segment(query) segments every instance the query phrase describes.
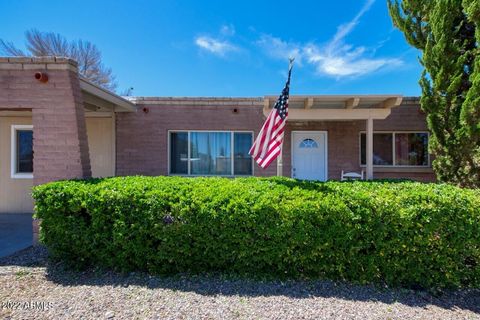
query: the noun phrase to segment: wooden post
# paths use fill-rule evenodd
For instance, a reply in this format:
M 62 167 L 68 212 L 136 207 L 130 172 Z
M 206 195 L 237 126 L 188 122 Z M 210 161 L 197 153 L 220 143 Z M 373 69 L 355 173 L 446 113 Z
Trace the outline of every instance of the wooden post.
M 372 180 L 373 178 L 373 120 L 374 119 L 370 118 L 366 121 L 367 130 L 366 131 L 366 179 L 368 180 Z
M 283 176 L 283 146 L 281 146 L 280 153 L 278 157 L 277 158 L 277 176 Z

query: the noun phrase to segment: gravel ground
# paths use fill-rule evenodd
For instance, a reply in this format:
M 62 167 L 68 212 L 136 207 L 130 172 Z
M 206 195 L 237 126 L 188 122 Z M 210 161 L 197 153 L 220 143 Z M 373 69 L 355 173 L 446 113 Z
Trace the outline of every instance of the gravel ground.
M 238 280 L 216 276 L 181 276 L 165 278 L 136 273 L 126 274 L 91 270 L 84 272 L 65 271 L 60 264 L 49 263 L 47 251 L 42 246 L 26 249 L 6 258 L 0 259 L 0 319 L 219 319 L 322 319 L 326 318 L 343 319 L 480 319 L 480 290 L 468 290 L 448 292 L 436 297 L 424 292 L 401 289 L 382 289 L 371 286 L 362 286 L 326 281 L 310 281 L 264 282 L 249 280 Z

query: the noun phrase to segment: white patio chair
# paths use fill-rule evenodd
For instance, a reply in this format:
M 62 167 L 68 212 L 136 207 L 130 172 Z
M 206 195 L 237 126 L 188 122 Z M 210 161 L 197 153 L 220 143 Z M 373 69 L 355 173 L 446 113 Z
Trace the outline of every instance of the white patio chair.
M 361 173 L 353 172 L 344 172 L 344 170 L 342 170 L 341 173 L 341 181 L 352 180 L 364 180 L 364 172 L 362 169 Z

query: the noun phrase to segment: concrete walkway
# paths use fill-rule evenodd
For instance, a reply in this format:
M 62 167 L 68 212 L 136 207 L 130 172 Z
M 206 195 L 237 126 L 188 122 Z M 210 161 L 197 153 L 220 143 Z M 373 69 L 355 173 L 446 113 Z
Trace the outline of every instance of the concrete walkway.
M 0 257 L 5 257 L 17 251 L 28 247 L 32 245 L 32 214 L 4 214 L 0 213 Z

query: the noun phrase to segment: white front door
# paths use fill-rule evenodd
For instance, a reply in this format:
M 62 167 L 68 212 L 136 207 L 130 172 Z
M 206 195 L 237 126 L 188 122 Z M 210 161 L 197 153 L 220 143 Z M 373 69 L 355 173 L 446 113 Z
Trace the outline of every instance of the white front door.
M 297 179 L 326 181 L 327 177 L 327 133 L 323 131 L 294 131 L 292 134 L 292 177 Z

